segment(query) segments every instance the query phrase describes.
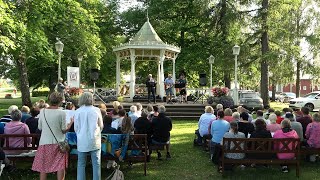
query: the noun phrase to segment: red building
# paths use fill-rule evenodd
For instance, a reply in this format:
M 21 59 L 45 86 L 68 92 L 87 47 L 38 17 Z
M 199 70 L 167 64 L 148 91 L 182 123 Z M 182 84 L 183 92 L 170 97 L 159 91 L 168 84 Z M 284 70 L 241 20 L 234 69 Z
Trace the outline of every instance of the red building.
M 307 94 L 313 91 L 317 91 L 320 90 L 320 86 L 316 85 L 312 82 L 312 79 L 302 77 L 304 78 L 300 80 L 300 96 Z M 287 92 L 291 92 L 296 93 L 296 87 L 295 83 L 290 83 L 286 85 L 277 85 L 276 90 L 276 91 Z M 271 91 L 272 89 L 270 86 L 269 90 Z

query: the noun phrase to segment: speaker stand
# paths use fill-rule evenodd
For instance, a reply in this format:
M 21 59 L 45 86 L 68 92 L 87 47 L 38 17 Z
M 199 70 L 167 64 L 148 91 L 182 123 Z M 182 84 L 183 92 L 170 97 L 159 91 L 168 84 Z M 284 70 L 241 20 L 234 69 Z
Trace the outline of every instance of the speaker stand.
M 105 104 L 107 103 L 99 96 L 99 95 L 96 91 L 96 82 L 93 82 L 94 86 L 93 91 L 93 96 L 95 97 L 99 97 L 97 98 Z
M 203 86 L 202 89 L 200 90 L 200 94 L 198 91 L 198 97 L 195 99 L 193 104 L 195 104 L 197 102 L 201 99 L 202 99 L 202 104 L 204 104 L 204 98 L 205 98 L 208 96 L 205 94 L 206 90 L 204 90 Z

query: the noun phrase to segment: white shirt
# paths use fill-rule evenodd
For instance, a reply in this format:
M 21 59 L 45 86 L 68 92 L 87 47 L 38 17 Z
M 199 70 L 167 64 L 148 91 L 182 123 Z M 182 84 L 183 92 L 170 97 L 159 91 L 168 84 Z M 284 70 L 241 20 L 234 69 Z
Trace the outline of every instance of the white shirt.
M 66 124 L 69 124 L 71 122 L 71 118 L 74 117 L 75 111 L 76 110 L 64 110 L 66 113 Z
M 99 149 L 101 149 L 101 132 L 103 128 L 103 122 L 101 113 L 99 108 L 92 106 L 84 106 L 84 105 L 77 109 L 74 116 L 74 128 L 77 135 L 77 150 L 80 152 L 88 152 L 93 151 Z
M 113 121 L 112 120 L 111 127 L 117 129 L 122 126 L 122 121 L 124 117 L 120 117 L 118 118 Z

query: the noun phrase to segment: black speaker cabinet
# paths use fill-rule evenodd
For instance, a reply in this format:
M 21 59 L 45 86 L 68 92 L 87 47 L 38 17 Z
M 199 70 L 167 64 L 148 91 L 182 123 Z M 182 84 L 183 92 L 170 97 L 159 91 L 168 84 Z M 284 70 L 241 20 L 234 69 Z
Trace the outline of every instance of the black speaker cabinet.
M 90 74 L 90 79 L 93 81 L 97 81 L 99 78 L 99 70 L 97 69 L 91 69 Z
M 200 73 L 199 76 L 199 85 L 202 86 L 206 86 L 207 85 L 207 81 L 206 74 L 204 73 Z

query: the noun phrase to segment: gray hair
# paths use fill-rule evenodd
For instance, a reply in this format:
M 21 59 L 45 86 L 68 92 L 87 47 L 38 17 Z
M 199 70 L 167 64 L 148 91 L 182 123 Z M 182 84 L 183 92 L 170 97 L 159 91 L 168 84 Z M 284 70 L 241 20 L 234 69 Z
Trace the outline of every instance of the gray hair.
M 232 115 L 232 116 L 235 120 L 239 120 L 240 118 L 240 113 L 238 112 L 234 112 Z
M 13 110 L 10 114 L 12 120 L 15 121 L 20 121 L 22 116 L 22 114 L 20 110 L 18 109 L 14 109 L 16 110 Z
M 147 105 L 147 110 L 148 112 L 152 112 L 153 110 L 153 106 L 150 104 Z
M 133 112 L 137 112 L 137 106 L 133 105 L 130 107 L 130 111 Z
M 12 111 L 15 110 L 19 109 L 18 106 L 14 105 L 12 105 L 8 108 L 8 112 L 10 115 Z
M 320 122 L 320 114 L 319 113 L 315 113 L 314 115 L 313 113 L 313 120 L 317 122 Z
M 140 103 L 136 103 L 137 111 L 141 111 L 142 109 L 142 104 Z
M 270 123 L 275 123 L 277 119 L 277 115 L 273 113 L 272 112 L 269 116 L 269 118 L 268 119 L 272 122 Z
M 142 109 L 141 112 L 141 117 L 146 117 L 144 118 L 148 117 L 148 111 L 146 109 Z
M 63 100 L 63 98 L 61 94 L 57 92 L 52 92 L 54 93 L 51 93 L 49 97 L 50 105 L 55 105 L 57 106 L 61 104 Z
M 79 106 L 86 105 L 84 106 L 89 106 L 93 105 L 94 101 L 93 98 L 93 94 L 90 92 L 85 92 L 80 96 L 79 101 Z
M 284 128 L 291 128 L 291 121 L 289 119 L 285 118 L 285 119 L 281 121 L 281 127 Z
M 216 107 L 216 109 L 220 110 L 218 109 L 223 109 L 223 105 L 221 104 L 217 104 Z
M 166 110 L 165 106 L 161 105 L 159 105 L 158 108 L 158 112 L 161 113 L 165 113 L 166 111 Z

